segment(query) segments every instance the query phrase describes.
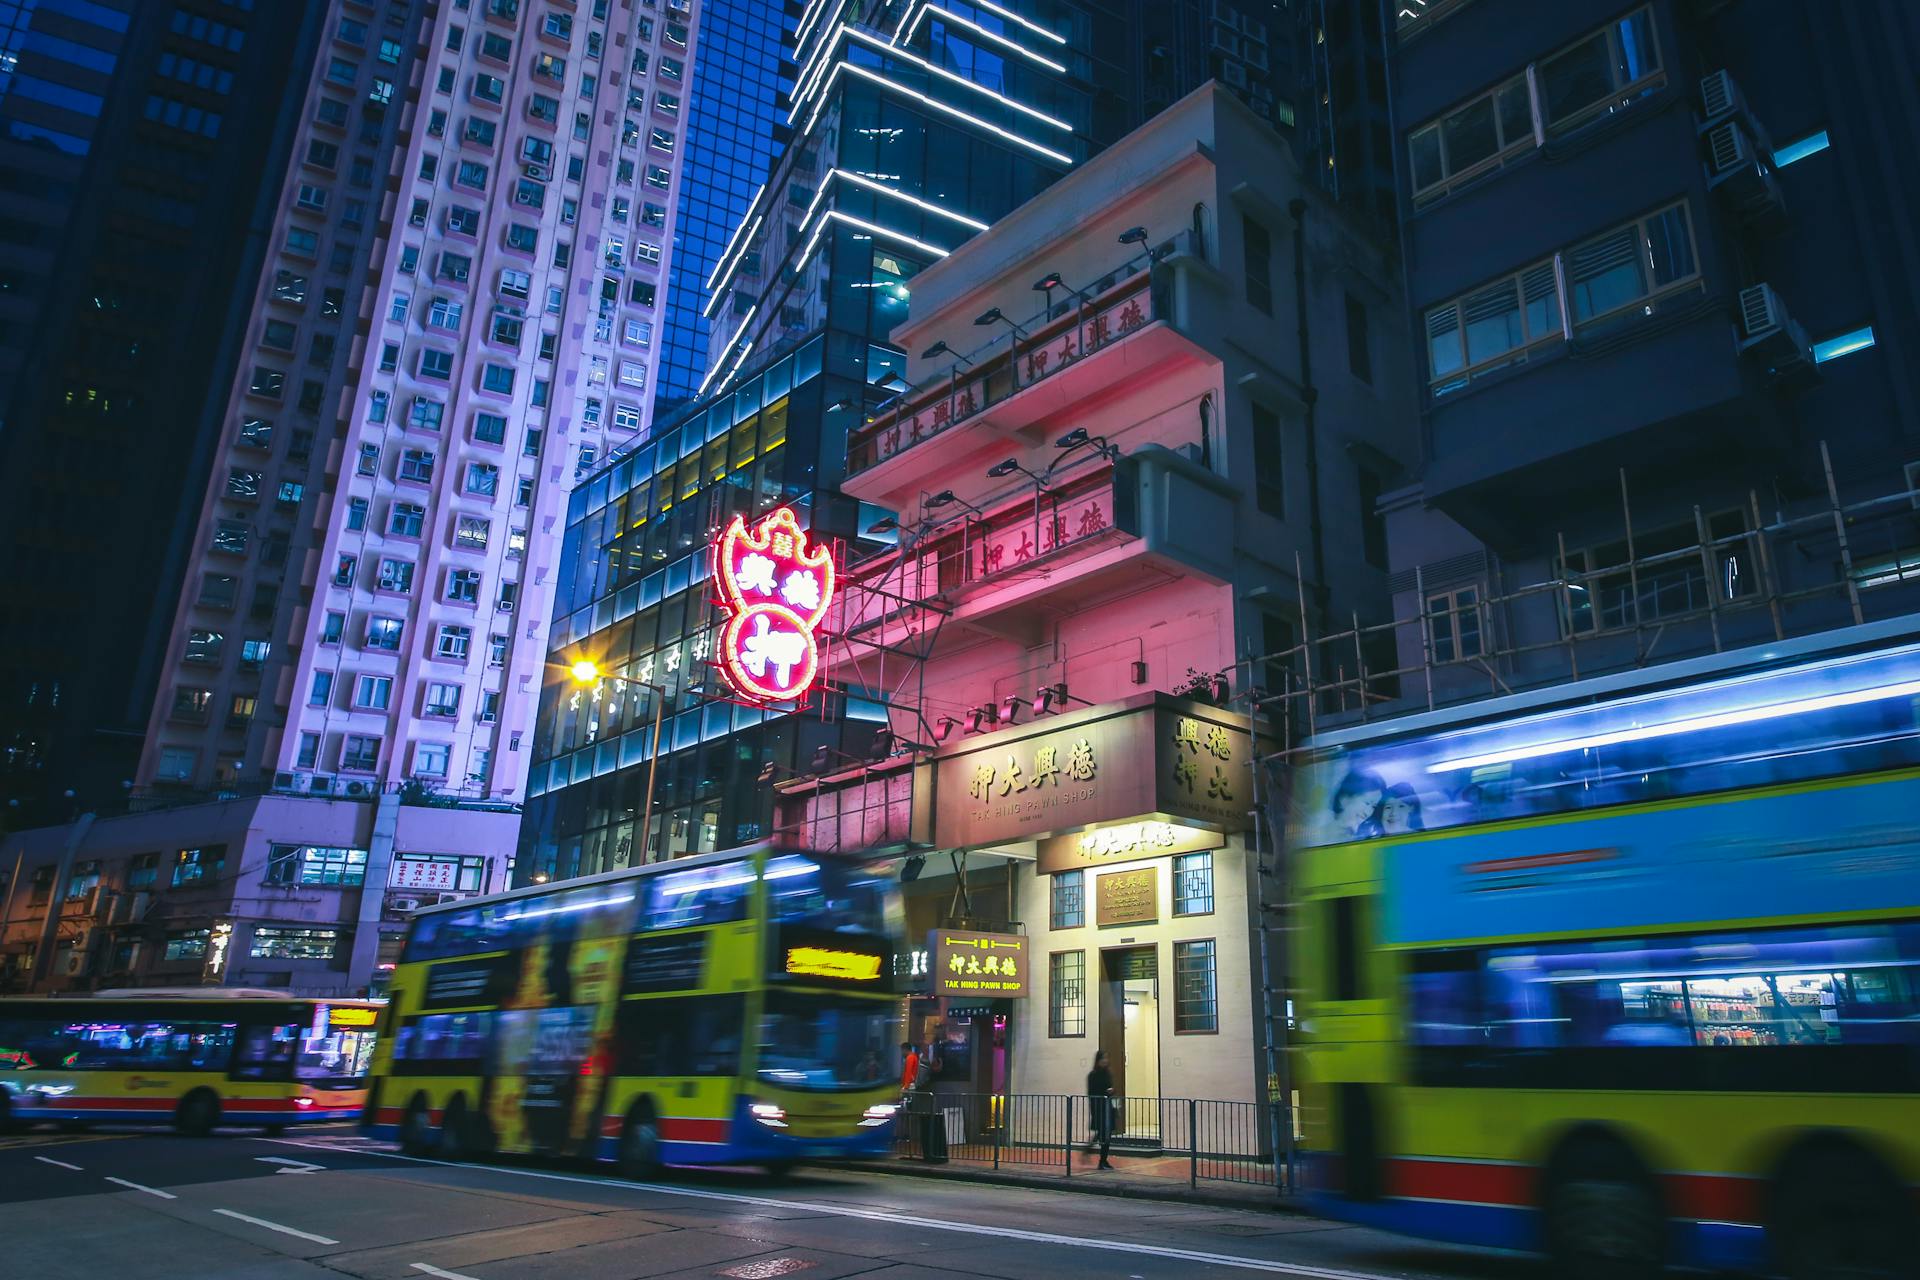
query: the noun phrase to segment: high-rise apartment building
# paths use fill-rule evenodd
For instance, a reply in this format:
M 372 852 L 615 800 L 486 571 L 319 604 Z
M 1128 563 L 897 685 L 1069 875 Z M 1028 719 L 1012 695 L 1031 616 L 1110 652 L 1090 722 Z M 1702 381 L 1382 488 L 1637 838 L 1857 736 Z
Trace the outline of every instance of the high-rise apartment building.
M 171 599 L 197 512 L 199 486 L 271 215 L 272 192 L 256 195 L 255 174 L 280 171 L 292 136 L 282 105 L 299 91 L 320 24 L 310 6 L 237 0 L 40 0 L 0 4 L 0 619 L 0 825 L 64 819 L 71 809 L 118 799 L 134 773 Z
M 1656 0 L 1604 10 L 1499 0 L 1402 5 L 1392 62 L 1409 301 L 1423 344 L 1425 456 L 1418 484 L 1386 498 L 1396 561 L 1402 667 L 1438 664 L 1436 697 L 1463 697 L 1666 660 L 1906 613 L 1914 607 L 1916 545 L 1910 492 L 1920 474 L 1920 376 L 1906 356 L 1920 341 L 1920 313 L 1908 288 L 1920 266 L 1899 229 L 1920 220 L 1920 192 L 1897 157 L 1920 142 L 1920 114 L 1903 95 L 1920 43 L 1914 12 L 1901 5 L 1810 6 L 1755 0 L 1703 5 Z
M 405 908 L 434 893 L 474 893 L 504 882 L 528 755 L 522 744 L 540 685 L 560 509 L 576 476 L 646 428 L 696 45 L 697 8 L 685 0 L 333 0 L 301 72 L 288 161 L 272 174 L 264 260 L 249 280 L 245 323 L 205 422 L 199 521 L 155 641 L 160 670 L 129 814 L 24 834 L 16 848 L 49 885 L 73 885 L 77 865 L 126 910 L 29 946 L 31 985 L 175 980 L 179 963 L 210 956 L 201 978 L 352 991 L 378 984 Z M 288 954 L 278 939 L 290 916 L 321 932 Z M 153 848 L 177 874 L 156 876 L 143 860 Z M 71 904 L 55 900 L 39 914 L 64 921 Z

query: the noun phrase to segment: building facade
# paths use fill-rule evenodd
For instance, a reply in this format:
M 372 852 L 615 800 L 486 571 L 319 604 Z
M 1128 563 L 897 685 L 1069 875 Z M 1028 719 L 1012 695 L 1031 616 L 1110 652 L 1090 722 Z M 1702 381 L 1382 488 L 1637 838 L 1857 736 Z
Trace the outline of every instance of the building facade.
M 198 512 L 199 487 L 261 260 L 275 192 L 255 194 L 254 175 L 281 172 L 293 140 L 286 108 L 299 97 L 321 26 L 312 6 L 182 0 L 178 3 L 45 3 L 0 8 L 0 601 L 0 827 L 64 820 L 73 809 L 116 800 L 136 773 L 141 733 L 157 681 L 172 593 Z
M 1864 228 L 1908 225 L 1917 210 L 1912 177 L 1887 158 L 1920 136 L 1920 114 L 1891 104 L 1920 39 L 1913 13 L 1894 4 L 1818 8 L 1754 0 L 1705 6 L 1654 2 L 1607 11 L 1469 0 L 1401 7 L 1392 72 L 1409 303 L 1423 342 L 1424 450 L 1418 483 L 1384 497 L 1396 574 L 1394 619 L 1363 619 L 1371 641 L 1397 641 L 1397 673 L 1377 665 L 1318 703 L 1420 707 L 1895 616 L 1914 609 L 1913 490 L 1920 450 L 1920 385 L 1906 356 L 1916 341 L 1915 260 L 1903 241 Z M 1315 643 L 1352 653 L 1354 637 L 1321 634 Z
M 943 1046 L 941 1087 L 963 1092 L 1077 1093 L 1096 1048 L 1110 1055 L 1119 1093 L 1251 1100 L 1264 1096 L 1267 932 L 1275 886 L 1261 871 L 1252 762 L 1269 744 L 1244 695 L 1245 661 L 1302 616 L 1344 616 L 1385 602 L 1384 541 L 1370 502 L 1391 459 L 1411 456 L 1413 420 L 1393 255 L 1297 169 L 1287 143 L 1219 85 L 1198 90 L 917 277 L 914 319 L 895 331 L 912 388 L 850 436 L 843 493 L 897 516 L 894 546 L 850 553 L 824 659 L 829 678 L 887 705 L 889 735 L 865 754 L 781 780 L 776 839 L 811 848 L 883 849 L 915 860 L 907 881 L 910 932 L 959 927 L 1025 936 L 1026 995 L 982 1000 L 931 987 L 911 1004 L 911 1037 Z M 1018 332 L 960 349 L 979 314 L 1017 315 Z M 1086 282 L 1047 305 L 1046 280 Z

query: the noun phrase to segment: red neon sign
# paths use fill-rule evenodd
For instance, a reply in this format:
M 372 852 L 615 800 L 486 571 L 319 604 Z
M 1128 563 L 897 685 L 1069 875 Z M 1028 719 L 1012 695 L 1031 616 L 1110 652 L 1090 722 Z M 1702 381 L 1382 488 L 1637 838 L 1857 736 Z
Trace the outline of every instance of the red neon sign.
M 741 695 L 757 701 L 778 702 L 796 699 L 811 685 L 818 671 L 819 651 L 816 629 L 825 615 L 835 588 L 835 569 L 827 546 L 809 543 L 808 533 L 799 529 L 789 508 L 780 508 L 748 530 L 743 517 L 736 515 L 716 542 L 716 574 L 727 619 L 720 636 L 719 663 L 726 679 Z

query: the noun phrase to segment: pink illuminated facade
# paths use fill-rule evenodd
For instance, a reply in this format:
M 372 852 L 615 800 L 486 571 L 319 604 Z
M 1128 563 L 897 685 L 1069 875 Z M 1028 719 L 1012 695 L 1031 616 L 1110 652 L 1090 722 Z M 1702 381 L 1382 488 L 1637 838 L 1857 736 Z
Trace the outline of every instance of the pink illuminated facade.
M 118 892 L 123 914 L 78 951 L 64 928 L 50 935 L 24 985 L 144 982 L 161 972 L 121 943 L 222 929 L 235 938 L 294 909 L 275 889 L 296 887 L 302 925 L 328 930 L 329 964 L 291 968 L 294 986 L 364 991 L 392 959 L 401 906 L 505 886 L 528 768 L 522 745 L 541 683 L 559 517 L 576 476 L 645 431 L 680 176 L 682 115 L 691 85 L 698 0 L 330 0 L 232 389 L 219 415 L 200 527 L 190 550 L 128 816 L 27 834 L 6 846 L 59 888 L 80 864 L 109 884 L 150 852 L 170 865 L 183 853 L 220 849 L 219 872 L 177 895 L 164 883 Z
M 1264 884 L 1254 843 L 1249 654 L 1268 653 L 1306 617 L 1344 617 L 1388 598 L 1375 497 L 1415 447 L 1405 348 L 1392 256 L 1300 178 L 1280 139 L 1231 96 L 1211 85 L 1193 94 L 914 278 L 913 318 L 892 333 L 908 357 L 908 390 L 850 433 L 844 492 L 888 515 L 871 531 L 895 544 L 845 566 L 841 609 L 827 620 L 827 677 L 887 701 L 891 735 L 866 758 L 781 785 L 780 837 L 799 845 L 911 851 L 926 859 L 909 889 L 910 928 L 941 926 L 957 891 L 973 918 L 1027 935 L 1030 993 L 983 1012 L 977 1001 L 915 1000 L 911 1034 L 976 1064 L 975 1089 L 1074 1093 L 1095 1047 L 1111 1056 L 1119 1094 L 1262 1097 L 1260 966 Z

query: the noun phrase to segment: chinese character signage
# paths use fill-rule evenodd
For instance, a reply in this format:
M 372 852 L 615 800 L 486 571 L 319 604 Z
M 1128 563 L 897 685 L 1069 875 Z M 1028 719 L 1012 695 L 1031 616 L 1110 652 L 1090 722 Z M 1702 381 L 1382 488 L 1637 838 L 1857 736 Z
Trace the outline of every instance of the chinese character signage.
M 818 668 L 819 652 L 816 631 L 825 615 L 835 588 L 835 569 L 827 547 L 810 543 L 809 535 L 798 528 L 791 510 L 782 507 L 748 529 L 743 516 L 735 516 L 715 545 L 715 575 L 726 620 L 721 632 L 718 661 L 727 681 L 742 697 L 761 702 L 784 702 L 799 697 L 812 684 Z
M 1103 825 L 1073 834 L 1047 838 L 1038 843 L 1037 870 L 1044 874 L 1222 848 L 1226 838 L 1218 832 L 1154 819 Z
M 983 530 L 978 545 L 978 574 L 983 577 L 1022 565 L 1079 542 L 1094 539 L 1115 529 L 1115 488 L 1108 486 L 1047 503 L 1037 518 L 1027 514 Z
M 1250 741 L 1245 721 L 1226 712 L 1157 695 L 1145 696 L 967 740 L 936 761 L 933 837 L 936 844 L 954 849 L 1053 837 L 1076 841 L 1070 848 L 1042 849 L 1042 872 L 1217 847 L 1220 842 L 1189 844 L 1192 826 L 1218 832 L 1246 830 L 1252 805 Z M 1129 828 L 1108 834 L 1092 833 L 1093 828 Z M 1082 853 L 1078 837 L 1093 834 Z
M 1027 995 L 1028 958 L 1027 939 L 1024 935 L 933 930 L 929 944 L 932 966 L 932 994 L 937 996 L 978 998 L 1015 998 Z
M 457 859 L 439 860 L 413 858 L 403 855 L 395 858 L 392 864 L 389 879 L 389 887 L 419 890 L 433 890 L 456 891 L 458 887 L 460 865 Z
M 1156 922 L 1159 917 L 1159 866 L 1143 867 L 1096 876 L 1096 926 L 1105 926 Z

